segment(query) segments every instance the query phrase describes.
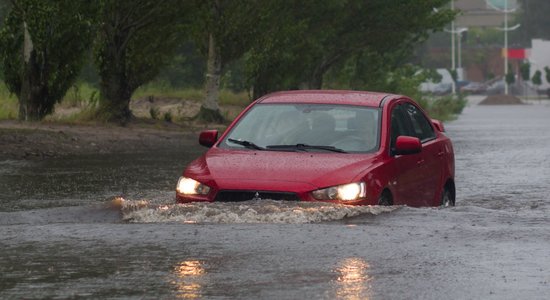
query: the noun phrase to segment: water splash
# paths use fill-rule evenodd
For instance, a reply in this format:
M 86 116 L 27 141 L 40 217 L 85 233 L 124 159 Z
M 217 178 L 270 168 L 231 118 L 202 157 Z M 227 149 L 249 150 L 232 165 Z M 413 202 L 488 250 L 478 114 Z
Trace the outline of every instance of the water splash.
M 223 224 L 234 223 L 265 223 L 288 224 L 299 224 L 332 221 L 367 214 L 376 215 L 394 210 L 398 207 L 366 206 L 355 206 L 317 202 L 292 202 L 268 200 L 248 201 L 236 203 L 196 203 L 160 205 L 152 204 L 145 200 L 123 200 L 120 206 L 123 220 L 128 222 L 141 223 L 156 223 L 171 222 L 194 223 L 219 223 Z

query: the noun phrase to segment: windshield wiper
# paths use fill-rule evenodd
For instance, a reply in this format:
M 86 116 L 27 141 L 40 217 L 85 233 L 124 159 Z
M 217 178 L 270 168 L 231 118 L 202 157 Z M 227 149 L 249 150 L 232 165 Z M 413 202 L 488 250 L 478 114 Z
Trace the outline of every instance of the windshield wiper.
M 294 149 L 306 151 L 309 149 L 313 149 L 324 150 L 334 152 L 343 153 L 347 153 L 347 152 L 339 148 L 338 148 L 331 146 L 316 145 L 300 144 L 296 144 L 292 145 L 270 145 L 265 147 L 268 149 Z
M 245 140 L 239 140 L 230 138 L 226 139 L 230 142 L 243 146 L 250 149 L 261 150 L 267 150 L 267 149 L 257 145 L 255 143 Z

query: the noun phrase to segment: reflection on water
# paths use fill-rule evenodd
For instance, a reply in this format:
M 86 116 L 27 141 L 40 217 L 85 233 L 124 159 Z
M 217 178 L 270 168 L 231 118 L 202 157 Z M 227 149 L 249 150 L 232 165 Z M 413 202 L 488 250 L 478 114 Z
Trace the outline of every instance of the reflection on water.
M 204 266 L 204 262 L 197 260 L 187 260 L 179 262 L 174 268 L 173 273 L 176 277 L 171 282 L 175 287 L 177 291 L 176 298 L 185 299 L 196 299 L 202 297 L 202 292 L 203 286 L 201 282 L 201 277 L 206 274 L 206 270 Z
M 367 274 L 370 267 L 368 263 L 361 258 L 354 257 L 344 259 L 339 265 L 336 271 L 338 275 L 336 282 L 337 283 L 336 298 L 341 299 L 348 299 L 352 300 L 359 299 L 368 299 L 369 297 L 370 288 L 369 283 L 372 278 Z

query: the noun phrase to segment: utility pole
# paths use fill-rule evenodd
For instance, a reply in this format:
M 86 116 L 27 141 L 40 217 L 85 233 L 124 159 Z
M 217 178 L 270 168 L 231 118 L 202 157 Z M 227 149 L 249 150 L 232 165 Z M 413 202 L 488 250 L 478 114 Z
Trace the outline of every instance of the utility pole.
M 509 9 L 508 0 L 504 0 L 504 10 L 494 5 L 490 0 L 486 0 L 486 3 L 494 9 L 500 11 L 504 13 L 504 28 L 496 28 L 503 31 L 504 31 L 504 47 L 503 51 L 504 61 L 504 78 L 505 94 L 508 95 L 509 93 L 509 88 L 508 84 L 506 80 L 506 76 L 509 72 L 508 61 L 508 32 L 515 30 L 520 27 L 520 23 L 512 27 L 508 27 L 508 13 L 515 12 L 518 8 Z
M 451 52 L 452 60 L 451 58 L 452 64 L 452 71 L 456 73 L 455 54 L 455 24 L 454 17 L 451 23 Z M 456 94 L 456 83 L 453 77 L 452 84 L 452 94 Z M 451 8 L 454 12 L 455 7 L 454 2 L 454 0 L 452 0 L 451 3 Z

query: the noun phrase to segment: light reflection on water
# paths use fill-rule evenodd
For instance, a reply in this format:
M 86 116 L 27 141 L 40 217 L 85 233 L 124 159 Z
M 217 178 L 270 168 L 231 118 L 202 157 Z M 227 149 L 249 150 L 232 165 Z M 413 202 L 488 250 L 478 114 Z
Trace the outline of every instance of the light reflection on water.
M 335 271 L 338 275 L 336 282 L 337 286 L 336 291 L 336 298 L 341 299 L 357 300 L 360 299 L 369 299 L 370 287 L 369 281 L 373 278 L 369 276 L 368 272 L 370 268 L 369 264 L 361 258 L 355 257 L 350 258 L 347 258 L 341 261 L 339 265 Z
M 207 273 L 203 261 L 197 260 L 185 260 L 178 263 L 173 269 L 173 274 L 175 278 L 170 283 L 176 287 L 176 297 L 180 299 L 196 299 L 201 298 L 202 294 L 203 285 L 200 279 Z

